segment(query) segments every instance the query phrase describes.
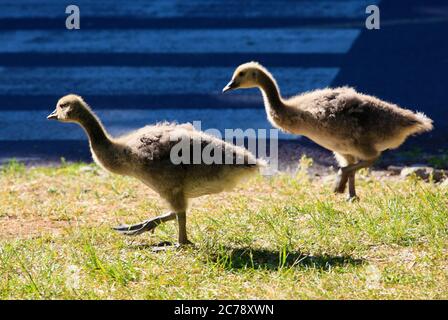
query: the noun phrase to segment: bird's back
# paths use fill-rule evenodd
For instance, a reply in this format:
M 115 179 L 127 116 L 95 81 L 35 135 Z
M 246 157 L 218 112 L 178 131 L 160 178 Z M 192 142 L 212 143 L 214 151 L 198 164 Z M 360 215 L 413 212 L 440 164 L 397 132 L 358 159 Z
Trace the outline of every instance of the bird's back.
M 287 100 L 290 105 L 294 105 L 308 112 L 320 127 L 326 127 L 330 130 L 334 130 L 335 134 L 342 130 L 354 134 L 384 134 L 388 135 L 393 134 L 398 131 L 409 130 L 414 130 L 416 134 L 420 130 L 424 131 L 432 128 L 431 121 L 421 113 L 415 113 L 409 110 L 402 108 L 397 105 L 381 100 L 375 97 L 356 92 L 353 88 L 345 87 L 328 88 L 305 93 Z

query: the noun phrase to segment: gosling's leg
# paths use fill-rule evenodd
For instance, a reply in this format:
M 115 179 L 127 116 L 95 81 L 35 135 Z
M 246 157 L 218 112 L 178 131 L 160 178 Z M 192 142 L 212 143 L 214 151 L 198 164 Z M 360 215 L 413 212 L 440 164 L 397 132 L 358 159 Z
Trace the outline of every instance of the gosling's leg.
M 356 194 L 355 185 L 355 170 L 348 175 L 348 177 L 349 193 L 348 200 L 351 201 L 357 200 L 358 198 Z
M 348 200 L 350 201 L 358 199 L 355 188 L 355 175 L 358 170 L 362 168 L 366 168 L 372 166 L 375 161 L 376 161 L 376 157 L 375 159 L 359 161 L 358 163 L 346 166 L 347 167 L 340 168 L 343 173 L 345 172 L 348 178 L 349 189 L 349 193 Z
M 149 219 L 137 224 L 131 225 L 125 225 L 112 228 L 124 235 L 133 236 L 141 234 L 145 232 L 150 231 L 156 228 L 160 224 L 172 220 L 176 219 L 176 213 L 172 212 L 153 218 Z
M 340 168 L 342 169 L 339 169 L 335 184 L 334 191 L 336 193 L 344 193 L 348 179 L 348 177 L 347 173 L 342 170 L 344 168 Z
M 177 213 L 177 218 L 179 230 L 178 231 L 178 241 L 179 245 L 193 244 L 188 240 L 187 236 L 186 223 L 186 212 L 184 211 Z

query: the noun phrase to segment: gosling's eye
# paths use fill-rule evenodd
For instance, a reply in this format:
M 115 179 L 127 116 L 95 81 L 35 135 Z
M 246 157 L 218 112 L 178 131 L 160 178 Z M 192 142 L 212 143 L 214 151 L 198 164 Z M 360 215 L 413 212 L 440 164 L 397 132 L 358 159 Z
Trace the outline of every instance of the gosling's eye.
M 68 105 L 68 103 L 61 103 L 60 106 L 62 108 L 66 108 Z
M 245 73 L 244 72 L 240 72 L 239 75 L 241 77 L 243 77 Z

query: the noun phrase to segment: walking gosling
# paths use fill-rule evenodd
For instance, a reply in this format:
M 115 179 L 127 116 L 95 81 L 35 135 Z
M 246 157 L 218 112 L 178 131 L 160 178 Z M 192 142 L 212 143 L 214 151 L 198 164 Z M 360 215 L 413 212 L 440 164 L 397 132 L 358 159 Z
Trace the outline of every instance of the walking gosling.
M 80 96 L 71 94 L 61 98 L 58 102 L 55 110 L 46 118 L 67 122 L 74 122 L 80 124 L 88 136 L 93 159 L 100 166 L 113 173 L 135 177 L 154 190 L 168 203 L 171 211 L 164 215 L 149 219 L 141 223 L 128 226 L 121 226 L 114 229 L 126 235 L 137 235 L 154 229 L 161 223 L 178 218 L 178 244 L 189 244 L 186 228 L 186 215 L 189 199 L 231 189 L 239 180 L 257 172 L 262 164 L 248 150 L 233 145 L 194 129 L 190 124 L 160 124 L 145 127 L 118 138 L 110 137 L 99 120 Z M 206 164 L 202 161 L 198 164 L 173 164 L 170 157 L 171 149 L 179 143 L 187 143 L 186 152 L 195 152 L 196 145 L 200 145 L 201 155 L 204 148 L 213 148 L 215 159 L 217 153 L 224 157 L 230 157 L 235 161 L 231 164 Z M 237 159 L 241 161 L 235 163 Z
M 379 99 L 375 97 L 362 94 L 349 87 L 329 88 L 304 93 L 288 99 L 282 98 L 277 84 L 272 75 L 262 66 L 254 61 L 240 65 L 236 69 L 231 80 L 222 92 L 240 88 L 250 88 L 257 87 L 261 90 L 268 119 L 274 126 L 286 132 L 299 135 L 304 135 L 316 143 L 334 152 L 340 167 L 334 192 L 343 193 L 348 180 L 349 188 L 349 199 L 356 198 L 355 183 L 355 172 L 361 168 L 370 167 L 379 157 L 382 151 L 399 147 L 408 136 L 432 130 L 432 120 L 421 113 L 415 113 Z

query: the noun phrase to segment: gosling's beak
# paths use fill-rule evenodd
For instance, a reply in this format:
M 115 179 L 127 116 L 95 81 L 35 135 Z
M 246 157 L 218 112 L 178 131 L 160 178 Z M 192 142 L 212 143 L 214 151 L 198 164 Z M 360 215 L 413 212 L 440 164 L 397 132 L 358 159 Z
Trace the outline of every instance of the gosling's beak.
M 57 110 L 55 109 L 51 114 L 47 116 L 47 119 L 52 120 L 57 120 L 58 118 L 57 114 Z
M 222 92 L 224 93 L 226 92 L 237 88 L 237 85 L 234 80 L 232 80 L 223 88 Z

